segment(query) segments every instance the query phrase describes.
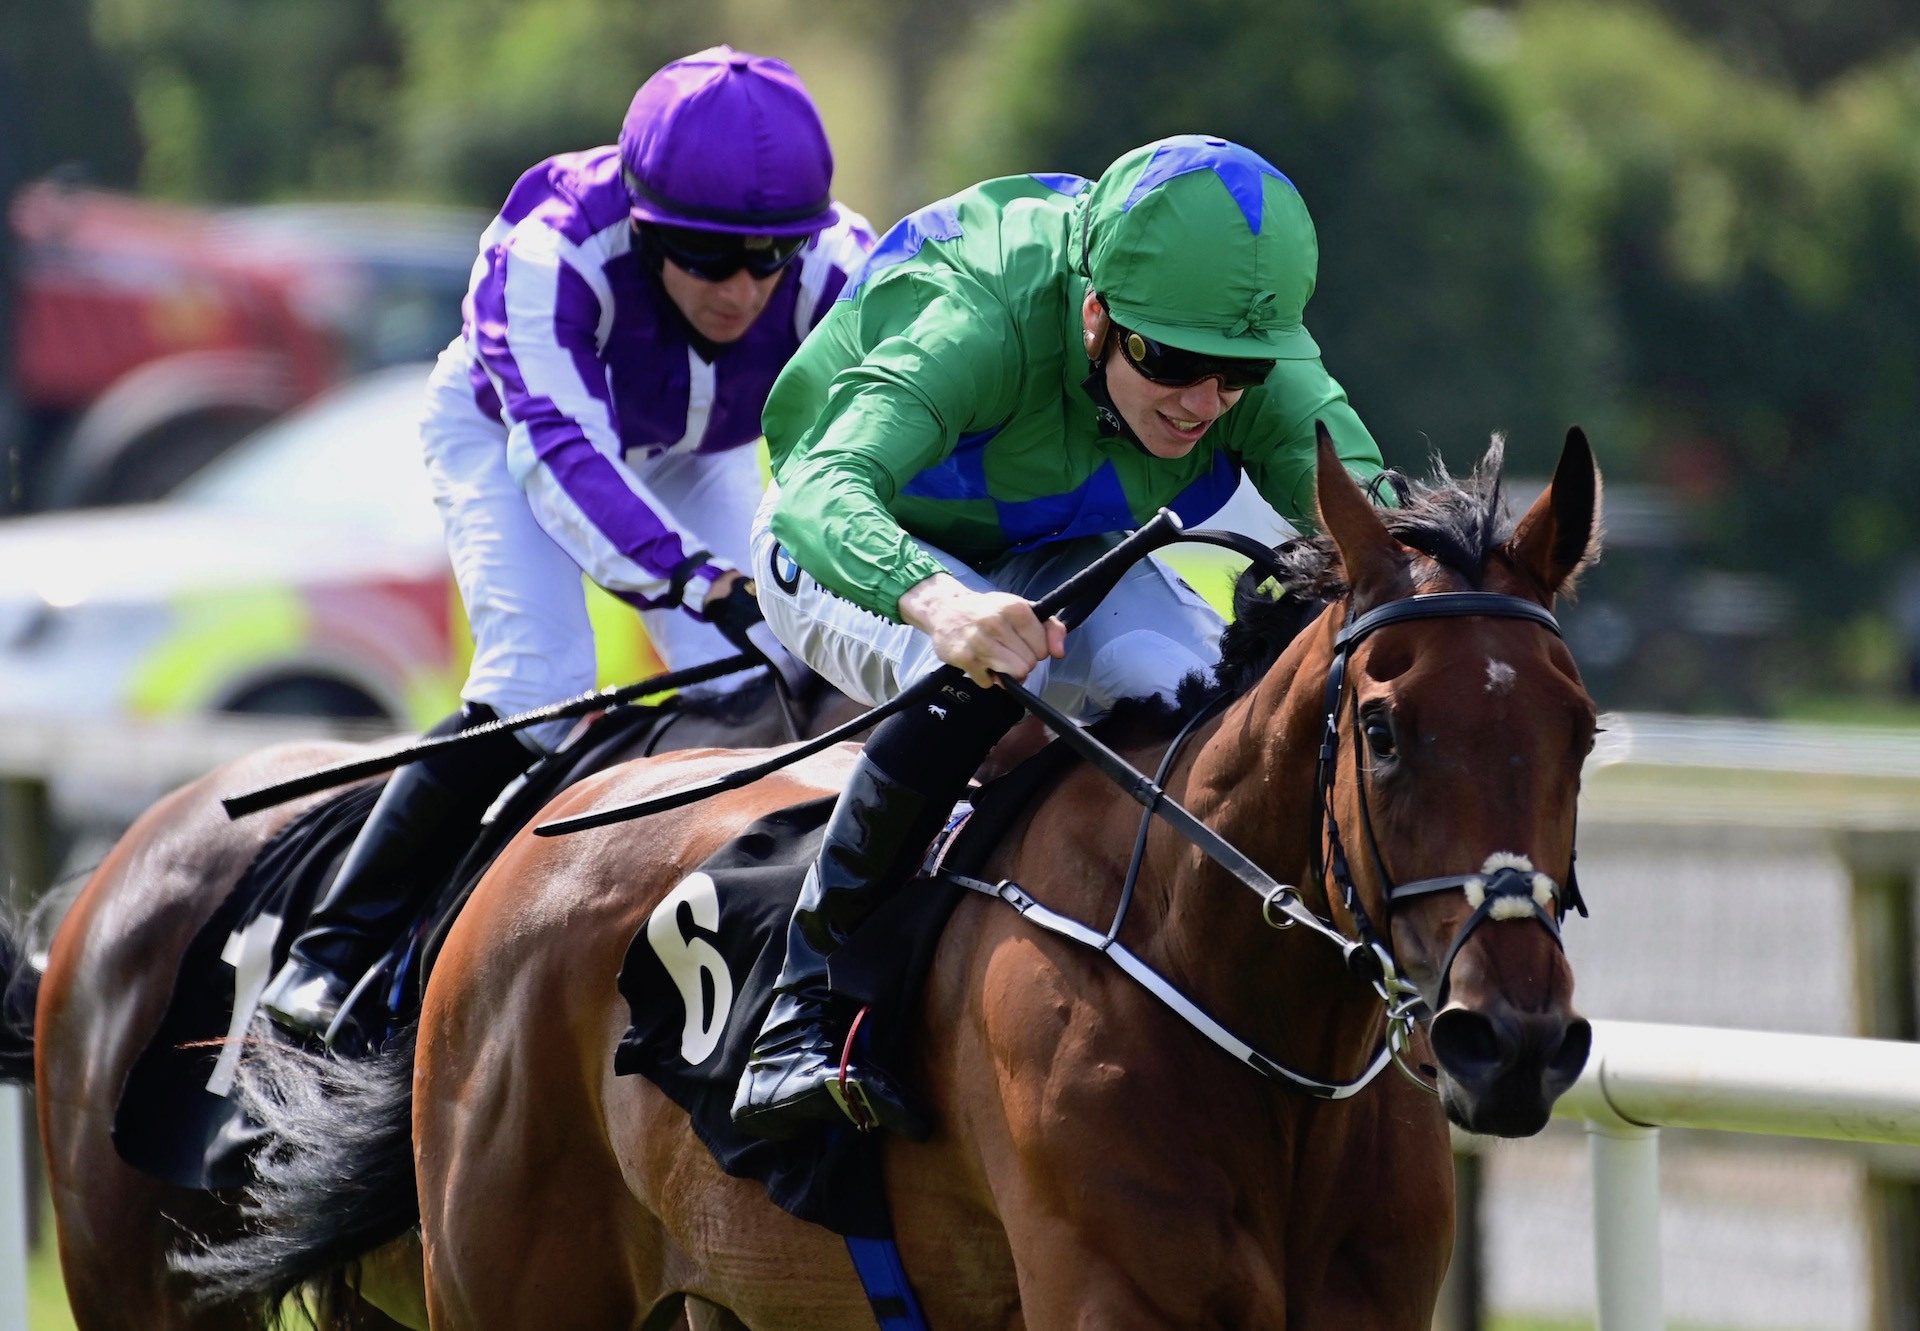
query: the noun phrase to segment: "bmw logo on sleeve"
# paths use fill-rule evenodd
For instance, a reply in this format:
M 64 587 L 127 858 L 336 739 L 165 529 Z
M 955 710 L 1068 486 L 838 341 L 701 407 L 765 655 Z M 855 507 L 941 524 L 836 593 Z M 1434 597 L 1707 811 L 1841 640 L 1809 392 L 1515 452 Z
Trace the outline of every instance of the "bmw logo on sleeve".
M 776 583 L 782 590 L 790 595 L 797 593 L 801 576 L 801 568 L 781 545 L 777 543 L 773 546 L 771 557 L 772 574 Z

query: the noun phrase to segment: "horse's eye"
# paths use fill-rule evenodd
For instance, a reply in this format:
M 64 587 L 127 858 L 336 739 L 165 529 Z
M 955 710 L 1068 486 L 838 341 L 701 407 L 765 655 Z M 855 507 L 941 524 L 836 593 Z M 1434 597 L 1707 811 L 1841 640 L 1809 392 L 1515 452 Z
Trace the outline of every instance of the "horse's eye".
M 1363 734 L 1370 749 L 1375 757 L 1382 759 L 1392 759 L 1396 752 L 1395 739 L 1390 716 L 1384 708 L 1366 711 L 1362 717 Z

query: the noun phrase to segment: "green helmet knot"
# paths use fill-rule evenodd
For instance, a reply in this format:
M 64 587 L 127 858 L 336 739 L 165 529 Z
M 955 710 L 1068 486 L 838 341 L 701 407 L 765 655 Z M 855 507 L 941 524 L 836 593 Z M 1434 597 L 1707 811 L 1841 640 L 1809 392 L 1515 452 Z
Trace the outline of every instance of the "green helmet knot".
M 1228 330 L 1228 337 L 1239 338 L 1256 329 L 1261 330 L 1283 326 L 1286 320 L 1277 307 L 1278 294 L 1270 290 L 1259 290 L 1250 300 L 1247 309 Z

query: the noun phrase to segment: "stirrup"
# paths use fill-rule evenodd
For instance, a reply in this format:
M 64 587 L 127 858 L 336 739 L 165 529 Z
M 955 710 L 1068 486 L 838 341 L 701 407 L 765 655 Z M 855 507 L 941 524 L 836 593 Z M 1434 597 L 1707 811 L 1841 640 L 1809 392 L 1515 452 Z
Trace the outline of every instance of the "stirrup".
M 331 1029 L 339 1020 L 348 990 L 332 973 L 303 961 L 290 958 L 262 993 L 258 1008 L 275 1027 L 305 1043 L 323 1046 Z
M 844 1042 L 836 1074 L 826 1082 L 826 1089 L 835 1104 L 859 1132 L 867 1134 L 882 1127 L 910 1140 L 923 1141 L 933 1133 L 933 1114 L 907 1088 L 876 1067 L 869 1067 L 866 1077 L 886 1085 L 891 1108 L 884 1114 L 869 1093 L 867 1085 L 853 1067 L 854 1044 L 861 1026 L 870 1012 L 870 1006 L 864 1004 L 853 1019 Z
M 856 1038 L 870 1011 L 870 1005 L 862 1005 L 852 1021 L 844 1039 L 836 1076 L 827 1085 L 828 1092 L 840 1109 L 852 1122 L 855 1128 L 864 1133 L 873 1131 L 879 1124 L 879 1118 L 866 1094 L 865 1088 L 859 1080 L 850 1078 L 852 1056 Z

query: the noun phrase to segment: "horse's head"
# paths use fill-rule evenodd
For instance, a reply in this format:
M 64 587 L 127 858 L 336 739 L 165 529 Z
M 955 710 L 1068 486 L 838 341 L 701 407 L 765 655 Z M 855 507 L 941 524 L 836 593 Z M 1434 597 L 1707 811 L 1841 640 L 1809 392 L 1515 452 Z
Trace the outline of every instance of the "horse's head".
M 1574 901 L 1574 825 L 1581 769 L 1595 734 L 1596 709 L 1546 609 L 1592 555 L 1598 527 L 1598 476 L 1586 438 L 1570 430 L 1551 485 L 1508 536 L 1500 527 L 1499 442 L 1481 470 L 1480 488 L 1433 487 L 1404 514 L 1383 515 L 1368 502 L 1321 435 L 1318 495 L 1321 518 L 1344 567 L 1346 633 L 1334 660 L 1346 677 L 1327 692 L 1338 722 L 1330 762 L 1323 760 L 1328 890 L 1361 929 L 1383 924 L 1394 963 L 1434 1013 L 1430 1034 L 1448 1116 L 1469 1131 L 1529 1135 L 1544 1126 L 1553 1102 L 1579 1075 L 1590 1049 L 1591 1028 L 1572 1008 L 1572 973 L 1559 941 L 1557 923 Z

